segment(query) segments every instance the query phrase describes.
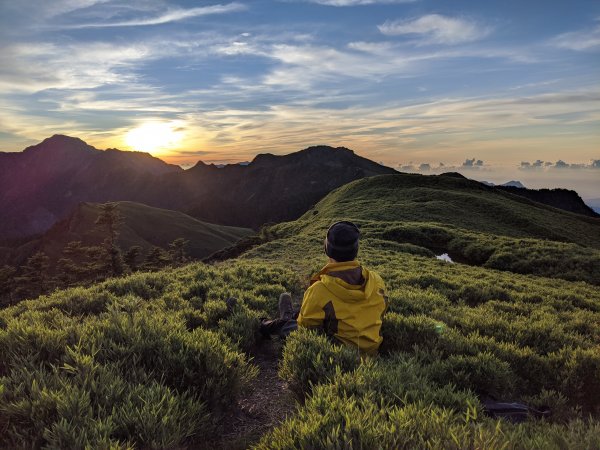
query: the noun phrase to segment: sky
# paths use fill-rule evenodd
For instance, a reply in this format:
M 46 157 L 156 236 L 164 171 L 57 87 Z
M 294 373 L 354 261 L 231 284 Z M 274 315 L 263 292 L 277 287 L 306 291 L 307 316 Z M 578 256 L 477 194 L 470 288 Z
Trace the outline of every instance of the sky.
M 99 0 L 0 0 L 0 151 L 18 151 L 56 133 L 80 137 L 95 147 L 145 151 L 184 168 L 200 160 L 219 163 L 250 160 L 258 153 L 284 154 L 318 144 L 349 147 L 363 156 L 402 170 L 429 173 L 457 170 L 473 178 L 499 183 L 516 178 L 529 187 L 565 187 L 576 189 L 585 198 L 600 198 L 600 3 L 596 0 L 441 1 L 427 0 L 236 0 L 229 2 L 158 0 L 124 1 Z

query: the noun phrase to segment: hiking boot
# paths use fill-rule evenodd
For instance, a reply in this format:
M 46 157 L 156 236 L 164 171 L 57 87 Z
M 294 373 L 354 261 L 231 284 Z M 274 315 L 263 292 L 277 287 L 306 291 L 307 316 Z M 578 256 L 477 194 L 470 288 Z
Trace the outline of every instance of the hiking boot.
M 292 299 L 290 293 L 282 293 L 279 298 L 278 308 L 279 310 L 280 319 L 288 321 L 293 319 L 293 312 Z
M 233 297 L 230 297 L 225 300 L 225 302 L 227 307 L 227 311 L 230 313 L 232 313 L 234 309 L 238 302 L 237 298 Z

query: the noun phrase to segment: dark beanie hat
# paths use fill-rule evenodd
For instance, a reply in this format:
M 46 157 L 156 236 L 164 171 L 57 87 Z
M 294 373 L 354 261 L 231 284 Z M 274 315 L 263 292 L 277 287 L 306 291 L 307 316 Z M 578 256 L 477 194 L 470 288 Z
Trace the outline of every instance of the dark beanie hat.
M 325 241 L 325 253 L 330 257 L 339 262 L 350 261 L 354 260 L 358 253 L 360 231 L 356 225 L 350 222 L 344 221 L 335 223 L 328 229 Z

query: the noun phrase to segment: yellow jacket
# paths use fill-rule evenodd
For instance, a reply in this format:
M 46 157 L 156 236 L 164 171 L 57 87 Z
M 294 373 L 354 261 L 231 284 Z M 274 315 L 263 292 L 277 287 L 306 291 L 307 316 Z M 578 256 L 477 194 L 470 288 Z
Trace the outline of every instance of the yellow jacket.
M 311 285 L 305 292 L 297 325 L 308 328 L 319 328 L 346 344 L 358 347 L 361 352 L 369 354 L 376 353 L 382 341 L 381 331 L 382 319 L 387 306 L 387 299 L 384 282 L 378 274 L 363 268 L 356 260 L 351 262 L 329 263 L 311 279 Z

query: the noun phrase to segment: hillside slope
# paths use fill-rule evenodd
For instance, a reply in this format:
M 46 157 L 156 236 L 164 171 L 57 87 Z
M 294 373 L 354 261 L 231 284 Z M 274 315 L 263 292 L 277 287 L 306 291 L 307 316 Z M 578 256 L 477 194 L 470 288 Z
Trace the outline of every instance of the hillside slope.
M 470 245 L 516 243 L 518 248 L 547 243 L 591 249 L 583 246 L 520 236 L 513 219 L 501 221 L 497 215 L 519 205 L 531 212 L 521 220 L 543 220 L 539 228 L 524 226 L 526 236 L 554 232 L 545 222 L 562 219 L 589 235 L 596 230 L 596 221 L 538 205 L 508 194 L 475 189 L 469 184 L 452 185 L 441 177 L 419 178 L 400 175 L 361 180 L 333 192 L 302 218 L 265 229 L 265 241 L 239 258 L 214 265 L 196 263 L 179 268 L 112 279 L 92 287 L 63 290 L 0 311 L 0 447 L 181 448 L 251 448 L 266 449 L 317 448 L 600 448 L 600 290 L 591 284 L 438 261 L 427 248 L 402 241 L 403 237 L 451 235 L 452 239 L 474 237 Z M 363 227 L 359 260 L 385 280 L 388 309 L 383 319 L 381 356 L 362 360 L 354 348 L 336 346 L 324 336 L 309 330 L 298 330 L 281 343 L 284 349 L 278 362 L 282 391 L 267 389 L 254 358 L 271 342 L 262 340 L 258 331 L 259 318 L 276 316 L 278 294 L 288 290 L 298 304 L 312 274 L 324 264 L 323 237 L 332 220 L 354 219 Z M 520 424 L 486 416 L 484 402 L 489 396 L 508 401 L 519 401 L 552 414 L 543 421 L 530 417 Z M 255 417 L 281 400 L 290 403 L 290 394 L 296 395 L 295 409 L 256 433 L 240 416 Z M 423 198 L 447 196 L 457 210 L 444 213 L 434 204 L 419 210 Z M 229 312 L 224 299 L 236 296 L 238 303 Z M 439 225 L 452 217 L 453 224 Z
M 457 262 L 517 273 L 566 279 L 600 285 L 600 220 L 560 210 L 459 177 L 396 174 L 386 175 L 355 181 L 332 192 L 296 221 L 276 225 L 265 231 L 273 241 L 247 253 L 244 257 L 266 256 L 281 259 L 289 259 L 296 255 L 301 260 L 306 260 L 307 247 L 312 240 L 320 241 L 322 230 L 337 220 L 353 220 L 361 226 L 361 231 L 369 246 L 384 252 L 397 251 L 431 257 L 446 253 Z
M 571 213 L 504 192 L 471 180 L 445 176 L 427 176 L 415 174 L 397 174 L 361 180 L 348 184 L 334 191 L 302 216 L 301 220 L 307 220 L 316 215 L 331 217 L 351 217 L 364 220 L 385 221 L 429 222 L 458 227 L 472 231 L 515 237 L 526 237 L 576 243 L 585 246 L 600 248 L 600 218 L 593 218 Z
M 118 211 L 124 219 L 122 224 L 119 228 L 120 232 L 117 243 L 123 251 L 133 246 L 140 246 L 145 252 L 156 246 L 167 249 L 170 243 L 179 237 L 189 241 L 186 250 L 190 257 L 199 259 L 233 244 L 240 239 L 253 233 L 250 229 L 231 227 L 202 222 L 181 212 L 156 208 L 133 202 L 116 202 Z M 81 203 L 68 218 L 58 223 L 41 237 L 10 250 L 9 256 L 5 258 L 14 265 L 22 264 L 25 259 L 36 251 L 44 251 L 53 262 L 57 260 L 66 244 L 72 241 L 81 241 L 86 246 L 100 244 L 104 238 L 95 227 L 94 223 L 100 213 L 99 203 Z

